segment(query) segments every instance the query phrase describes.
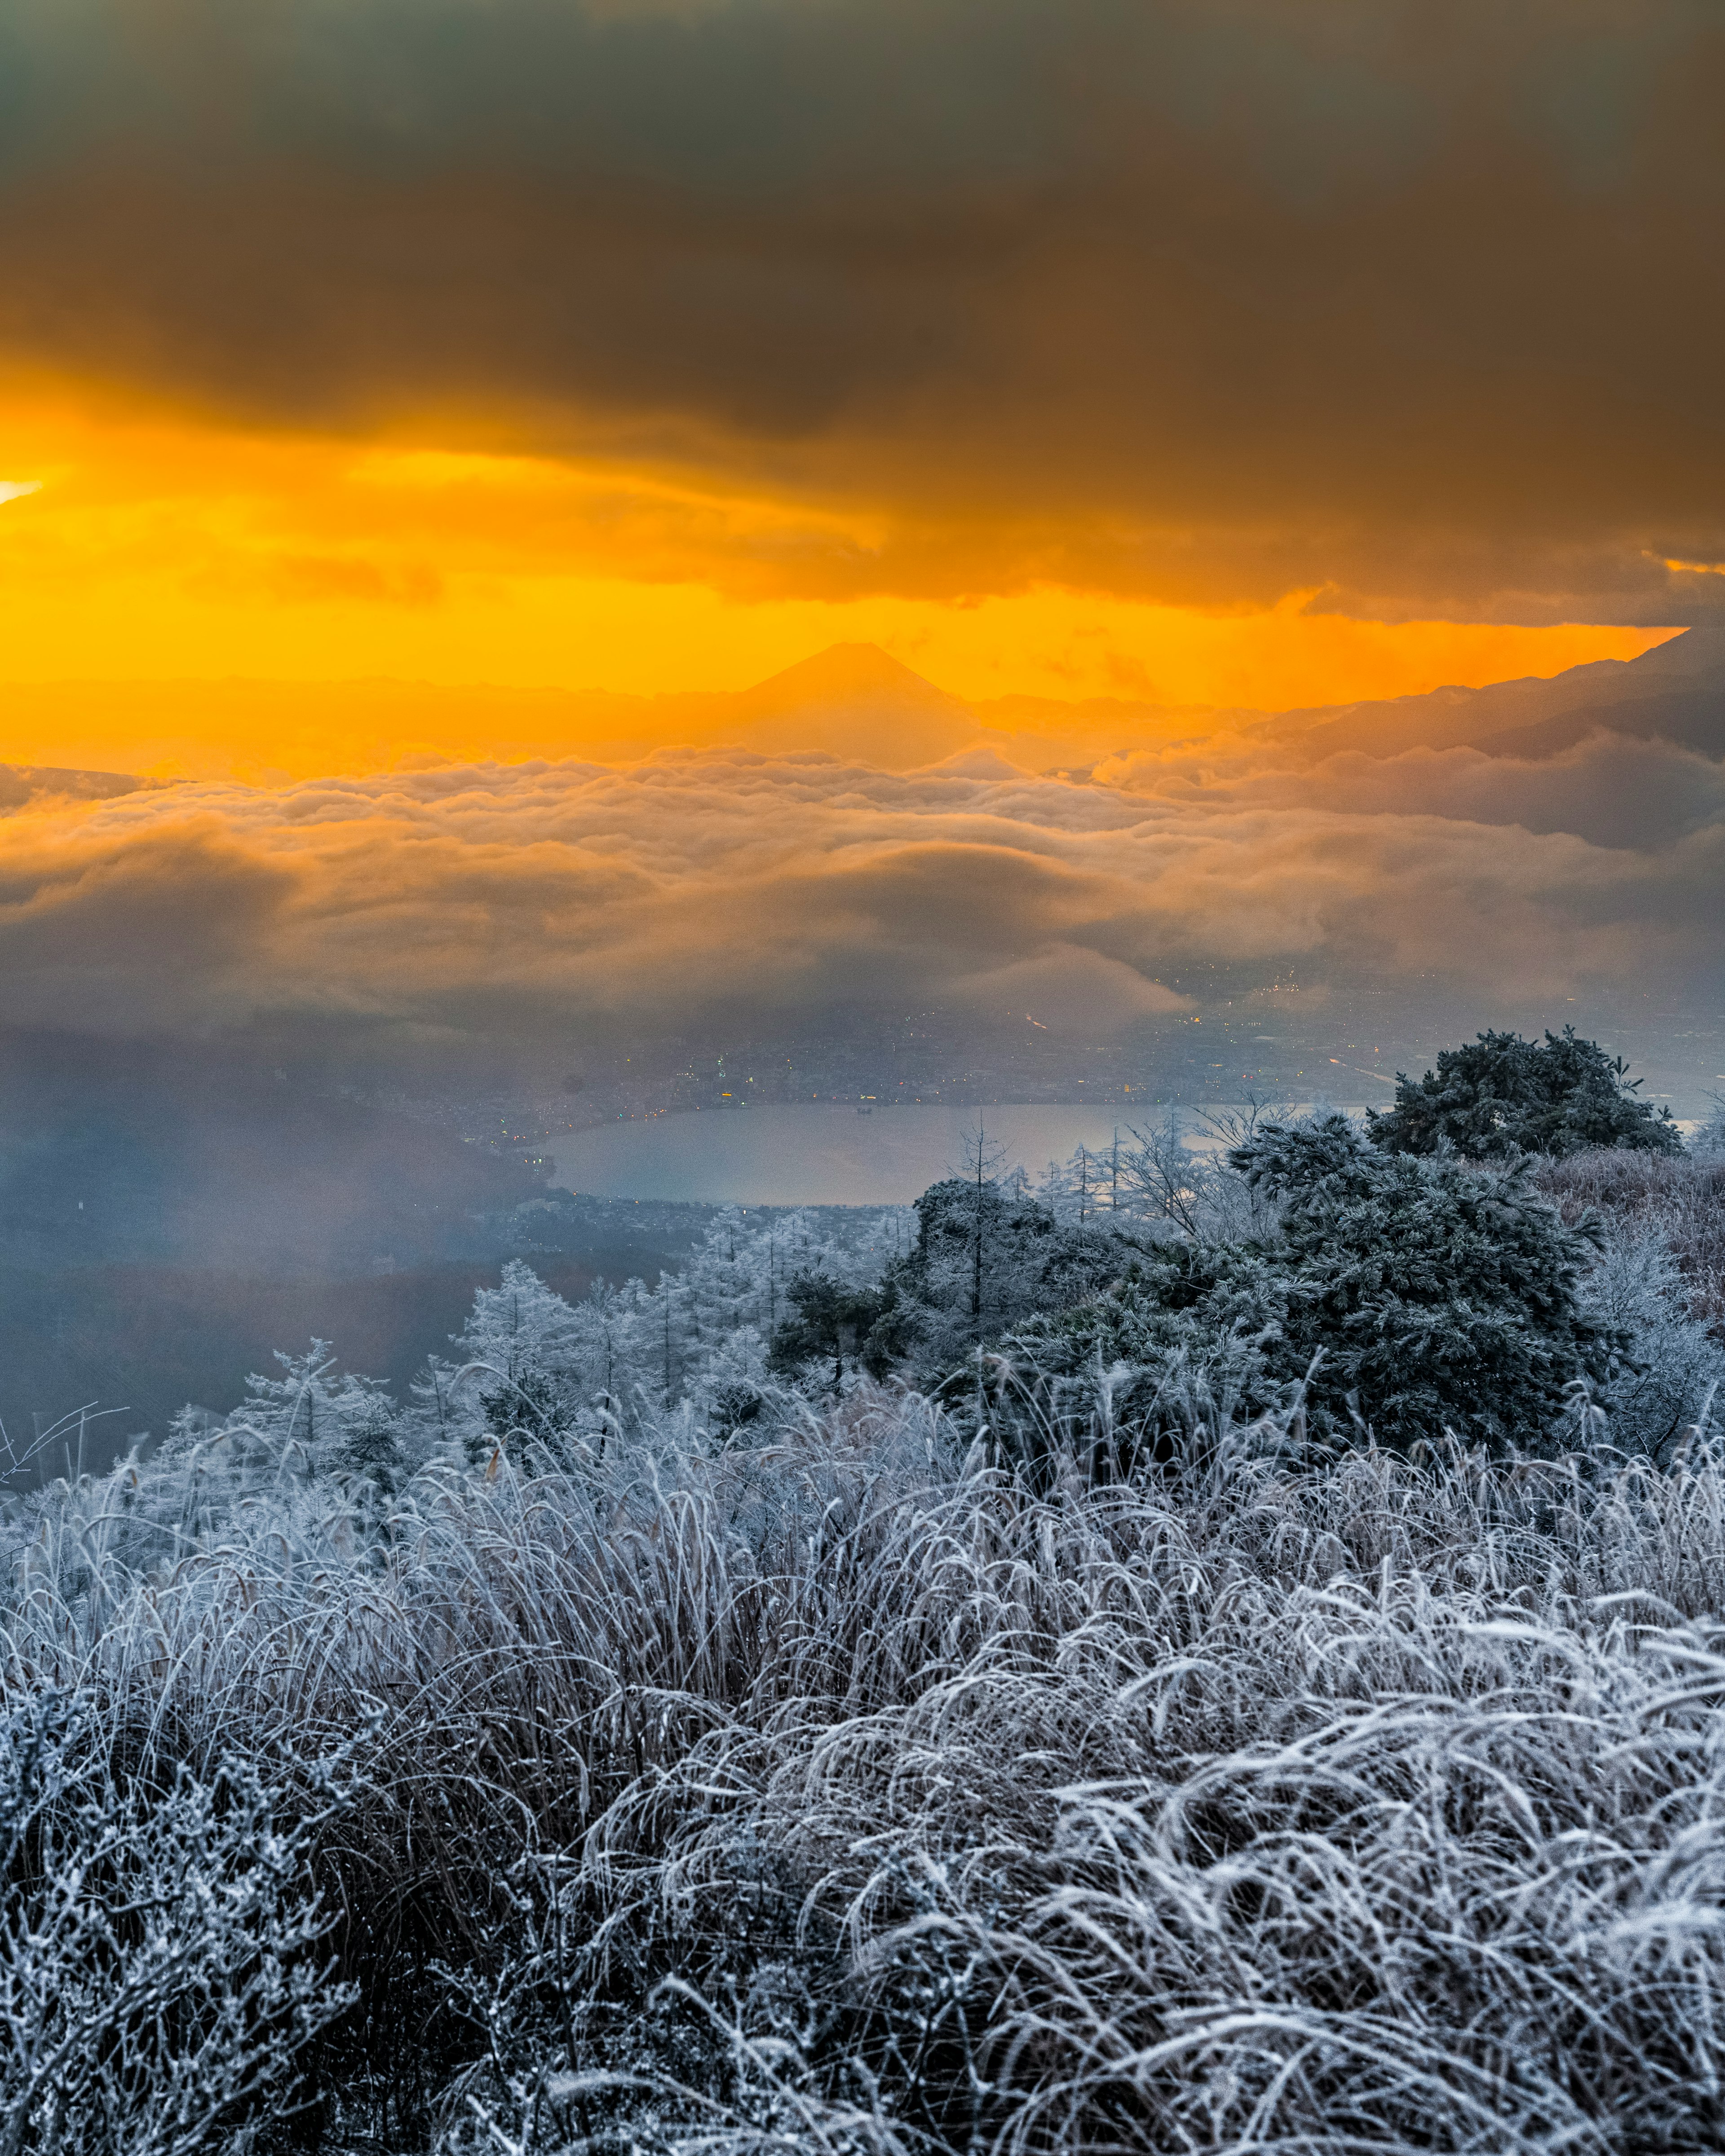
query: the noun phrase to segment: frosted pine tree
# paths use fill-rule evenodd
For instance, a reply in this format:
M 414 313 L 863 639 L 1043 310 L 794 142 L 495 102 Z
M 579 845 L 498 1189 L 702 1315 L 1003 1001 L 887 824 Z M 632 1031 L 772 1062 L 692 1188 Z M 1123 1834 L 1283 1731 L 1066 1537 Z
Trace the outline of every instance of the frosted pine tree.
M 254 1373 L 248 1378 L 246 1398 L 227 1425 L 226 1436 L 236 1460 L 253 1458 L 254 1448 L 262 1444 L 254 1466 L 271 1459 L 281 1470 L 305 1476 L 368 1486 L 360 1495 L 393 1494 L 411 1468 L 400 1409 L 382 1381 L 341 1369 L 331 1343 L 315 1338 L 305 1355 L 291 1356 L 277 1350 L 280 1377 Z

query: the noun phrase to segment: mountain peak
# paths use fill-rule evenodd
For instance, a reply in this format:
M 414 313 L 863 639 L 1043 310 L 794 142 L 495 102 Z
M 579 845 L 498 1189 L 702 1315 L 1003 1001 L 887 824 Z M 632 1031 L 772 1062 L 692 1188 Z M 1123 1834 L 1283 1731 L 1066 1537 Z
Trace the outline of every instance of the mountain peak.
M 836 644 L 738 695 L 730 707 L 742 739 L 762 750 L 819 749 L 889 769 L 908 769 L 930 762 L 971 742 L 984 730 L 973 711 L 963 701 L 942 690 L 872 643 Z
M 1686 629 L 1627 663 L 1625 670 L 1641 677 L 1686 677 L 1725 672 L 1725 625 L 1708 623 Z
M 837 643 L 742 692 L 752 707 L 763 711 L 818 705 L 889 702 L 947 711 L 967 709 L 959 699 L 949 695 L 874 643 Z

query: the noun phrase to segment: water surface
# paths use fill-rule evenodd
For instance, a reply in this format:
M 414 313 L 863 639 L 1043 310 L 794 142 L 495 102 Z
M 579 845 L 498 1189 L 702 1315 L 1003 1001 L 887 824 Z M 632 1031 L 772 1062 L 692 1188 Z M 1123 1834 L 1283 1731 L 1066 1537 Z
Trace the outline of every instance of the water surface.
M 1101 1153 L 1129 1124 L 1117 1109 L 1044 1104 L 970 1108 L 906 1104 L 860 1116 L 852 1106 L 809 1104 L 679 1113 L 595 1127 L 547 1142 L 559 1185 L 593 1196 L 774 1204 L 908 1203 L 943 1175 L 963 1172 L 968 1146 L 981 1117 L 988 1138 L 1004 1147 L 1005 1165 L 1021 1164 L 1034 1178 L 1050 1160 L 1068 1160 L 1081 1143 Z M 1140 1121 L 1159 1127 L 1168 1111 L 1147 1106 Z

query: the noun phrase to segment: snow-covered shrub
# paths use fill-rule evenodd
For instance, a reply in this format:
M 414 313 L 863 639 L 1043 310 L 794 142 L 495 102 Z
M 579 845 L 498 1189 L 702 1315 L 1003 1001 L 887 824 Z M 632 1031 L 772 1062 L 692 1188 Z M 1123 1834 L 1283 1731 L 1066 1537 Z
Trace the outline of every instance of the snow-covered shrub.
M 228 1760 L 207 1776 L 167 1761 L 126 1771 L 104 1742 L 88 1702 L 40 1690 L 10 1697 L 0 1731 L 0 2150 L 88 2152 L 89 2156 L 183 2156 L 238 2142 L 301 2096 L 296 2070 L 302 2052 L 350 2002 L 321 1964 L 330 1921 L 307 1892 L 305 1861 L 313 1819 L 284 1831 L 275 1822 L 278 1799 L 254 1763 Z
M 925 1382 L 1045 1310 L 1065 1308 L 1116 1277 L 1129 1252 L 1115 1227 L 1098 1219 L 1064 1220 L 1014 1180 L 978 1174 L 937 1182 L 916 1202 L 916 1235 L 910 1250 L 886 1275 L 885 1301 L 863 1348 L 865 1361 L 879 1371 L 902 1361 Z
M 1710 1411 L 1725 1386 L 1725 1348 L 1687 1309 L 1686 1283 L 1667 1240 L 1631 1222 L 1615 1225 L 1582 1283 L 1584 1304 L 1620 1345 L 1605 1383 L 1594 1395 L 1605 1419 L 1602 1434 L 1618 1450 L 1663 1460 Z
M 1534 1179 L 1570 1221 L 1596 1210 L 1625 1233 L 1656 1237 L 1667 1246 L 1682 1278 L 1681 1301 L 1687 1313 L 1725 1342 L 1725 1158 L 1693 1152 L 1676 1158 L 1613 1150 L 1584 1153 L 1536 1165 Z
M 1258 1240 L 1176 1243 L 1137 1260 L 1106 1294 L 1023 1327 L 1012 1348 L 1036 1377 L 1082 1388 L 1110 1387 L 1117 1422 L 1135 1414 L 1147 1444 L 1159 1443 L 1167 1415 L 1185 1421 L 1194 1383 L 1258 1413 L 1282 1407 L 1327 1442 L 1355 1442 L 1368 1433 L 1404 1447 L 1453 1430 L 1469 1443 L 1538 1448 L 1551 1440 L 1569 1387 L 1579 1379 L 1605 1383 L 1618 1339 L 1607 1312 L 1584 1308 L 1579 1283 L 1592 1249 L 1532 1188 L 1522 1165 L 1497 1172 L 1376 1150 L 1339 1114 L 1299 1125 L 1267 1125 L 1229 1156 L 1232 1171 L 1277 1204 L 1272 1231 Z
M 1509 1033 L 1487 1031 L 1474 1042 L 1440 1052 L 1435 1068 L 1417 1081 L 1399 1073 L 1395 1104 L 1387 1111 L 1368 1115 L 1372 1141 L 1388 1150 L 1427 1155 L 1448 1149 L 1474 1158 L 1502 1158 L 1523 1152 L 1553 1158 L 1602 1148 L 1676 1155 L 1683 1143 L 1668 1109 L 1635 1098 L 1641 1081 L 1629 1079 L 1625 1062 L 1567 1028 L 1536 1043 Z

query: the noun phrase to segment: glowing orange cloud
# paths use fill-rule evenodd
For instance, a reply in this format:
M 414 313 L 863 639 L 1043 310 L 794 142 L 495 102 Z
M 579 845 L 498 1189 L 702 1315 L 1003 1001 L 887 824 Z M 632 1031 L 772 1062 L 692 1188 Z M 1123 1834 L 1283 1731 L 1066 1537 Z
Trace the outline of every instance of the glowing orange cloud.
M 178 413 L 38 381 L 13 382 L 0 418 L 0 665 L 12 686 L 1 756 L 8 760 L 256 773 L 374 767 L 408 751 L 565 754 L 601 747 L 616 724 L 563 704 L 513 711 L 352 685 L 376 682 L 645 695 L 745 685 L 835 642 L 874 642 L 963 697 L 1120 698 L 1138 705 L 1286 706 L 1392 696 L 1636 655 L 1669 631 L 1617 626 L 1378 622 L 1308 610 L 1309 593 L 1235 609 L 1174 605 L 1033 579 L 957 598 L 923 590 L 902 563 L 921 543 L 885 513 L 736 486 L 663 466 L 217 426 Z M 306 684 L 298 701 L 219 684 Z M 631 723 L 682 738 L 672 712 Z

